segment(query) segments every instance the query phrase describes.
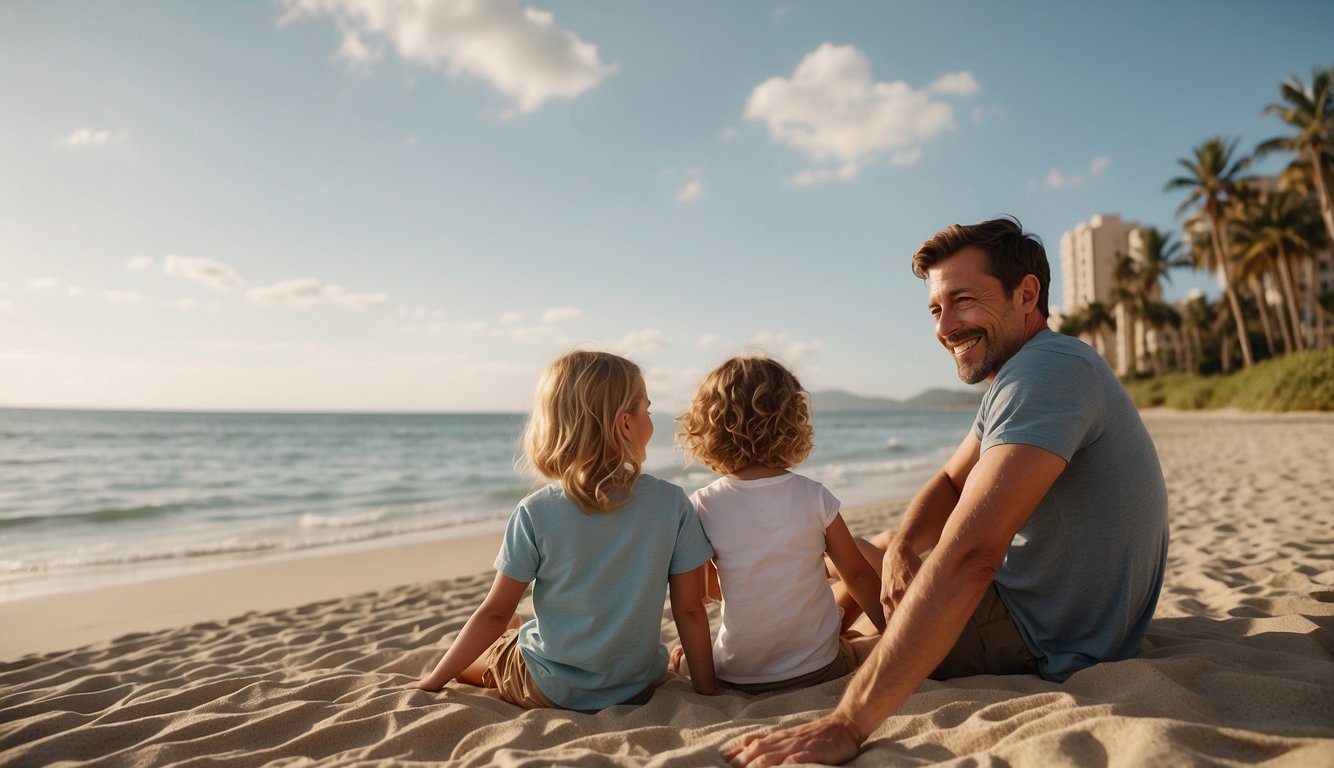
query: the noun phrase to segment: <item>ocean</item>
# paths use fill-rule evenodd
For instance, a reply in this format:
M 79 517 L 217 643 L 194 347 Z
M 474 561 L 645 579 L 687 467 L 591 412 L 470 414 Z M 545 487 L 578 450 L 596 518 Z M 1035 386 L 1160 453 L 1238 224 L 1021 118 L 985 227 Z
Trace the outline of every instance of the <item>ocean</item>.
M 500 530 L 514 506 L 532 487 L 516 470 L 517 442 L 526 418 L 524 414 L 348 414 L 144 412 L 0 409 L 0 600 L 224 566 L 243 560 L 292 557 Z M 911 496 L 958 444 L 972 419 L 971 411 L 816 415 L 814 453 L 797 471 L 823 482 L 848 506 Z M 685 466 L 684 454 L 673 446 L 674 420 L 657 413 L 645 471 L 694 491 L 716 477 L 700 465 Z

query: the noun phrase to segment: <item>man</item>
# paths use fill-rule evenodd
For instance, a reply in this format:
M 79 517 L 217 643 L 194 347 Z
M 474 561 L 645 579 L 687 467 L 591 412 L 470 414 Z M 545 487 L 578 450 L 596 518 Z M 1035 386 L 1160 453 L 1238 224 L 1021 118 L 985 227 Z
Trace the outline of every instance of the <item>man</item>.
M 773 765 L 784 761 L 840 763 L 857 756 L 861 743 L 928 677 L 1032 673 L 1057 682 L 1094 663 L 1134 656 L 1146 631 L 1162 585 L 1167 549 L 1166 490 L 1156 451 L 1134 406 L 1107 365 L 1085 344 L 1047 329 L 1050 272 L 1043 246 L 1014 220 L 1002 218 L 970 226 L 950 226 L 923 244 L 913 259 L 913 273 L 927 281 L 937 337 L 954 358 L 963 382 L 992 381 L 971 431 L 945 465 L 910 502 L 899 532 L 886 536 L 881 589 L 888 625 L 873 654 L 855 675 L 834 712 L 814 722 L 747 741 L 726 755 L 736 766 Z

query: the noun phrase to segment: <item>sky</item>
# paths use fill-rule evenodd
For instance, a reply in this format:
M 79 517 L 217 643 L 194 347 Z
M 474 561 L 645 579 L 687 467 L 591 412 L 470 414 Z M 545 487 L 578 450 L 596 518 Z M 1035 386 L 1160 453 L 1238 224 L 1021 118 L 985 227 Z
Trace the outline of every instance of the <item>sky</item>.
M 1045 241 L 1053 268 L 1052 304 L 1060 306 L 1060 235 L 1099 212 L 1179 231 L 1182 193 L 1163 190 L 1191 149 L 1214 135 L 1237 138 L 1243 151 L 1288 129 L 1263 111 L 1284 78 L 1334 64 L 1334 2 L 1272 2 L 663 2 L 531 0 L 264 0 L 222 3 L 5 0 L 0 18 L 0 406 L 204 410 L 525 411 L 543 366 L 571 347 L 613 350 L 641 364 L 657 408 L 680 409 L 706 371 L 734 354 L 770 354 L 789 364 L 807 388 L 903 399 L 934 387 L 965 388 L 934 334 L 923 285 L 908 269 L 915 248 L 940 228 L 1010 214 Z M 1209 275 L 1175 274 L 1168 297 L 1215 288 Z M 1274 173 L 1288 158 L 1270 157 L 1255 169 Z

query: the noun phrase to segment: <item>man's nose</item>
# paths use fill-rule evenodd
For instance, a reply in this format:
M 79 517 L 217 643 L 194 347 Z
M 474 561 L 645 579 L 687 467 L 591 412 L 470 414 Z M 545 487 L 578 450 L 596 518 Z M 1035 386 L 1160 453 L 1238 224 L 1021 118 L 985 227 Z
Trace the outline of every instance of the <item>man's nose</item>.
M 939 337 L 945 338 L 958 329 L 957 316 L 952 310 L 942 307 L 936 317 L 936 330 Z

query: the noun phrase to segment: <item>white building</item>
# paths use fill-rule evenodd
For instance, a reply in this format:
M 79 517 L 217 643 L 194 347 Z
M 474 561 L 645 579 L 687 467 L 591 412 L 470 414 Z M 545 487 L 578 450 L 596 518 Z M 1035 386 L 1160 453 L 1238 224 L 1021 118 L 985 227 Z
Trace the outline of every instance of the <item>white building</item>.
M 1135 370 L 1137 357 L 1135 325 L 1126 307 L 1115 307 L 1111 295 L 1114 286 L 1113 271 L 1118 254 L 1127 254 L 1137 258 L 1142 251 L 1138 223 L 1124 221 L 1116 214 L 1098 214 L 1062 235 L 1060 252 L 1062 273 L 1062 315 L 1069 316 L 1082 311 L 1095 301 L 1101 304 L 1116 318 L 1116 329 L 1105 329 L 1081 336 L 1101 354 L 1119 376 Z

